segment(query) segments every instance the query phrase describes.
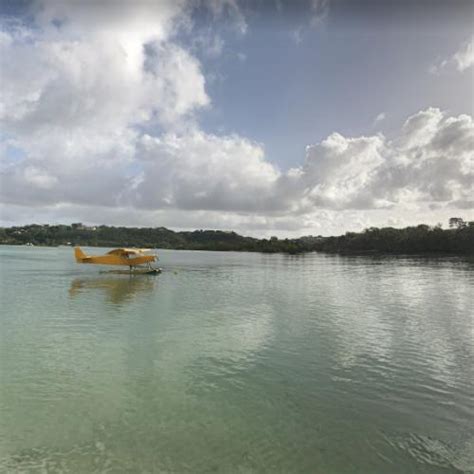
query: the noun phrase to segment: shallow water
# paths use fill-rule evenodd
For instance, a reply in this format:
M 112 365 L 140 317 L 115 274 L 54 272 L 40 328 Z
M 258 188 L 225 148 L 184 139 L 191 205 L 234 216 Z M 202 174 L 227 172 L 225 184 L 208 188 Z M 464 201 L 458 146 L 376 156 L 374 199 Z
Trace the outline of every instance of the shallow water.
M 160 251 L 162 275 L 129 277 L 98 272 L 97 266 L 75 265 L 71 248 L 33 248 L 0 246 L 0 472 L 313 473 L 474 473 L 474 262 L 462 259 L 362 258 L 311 254 L 299 256 L 177 251 Z

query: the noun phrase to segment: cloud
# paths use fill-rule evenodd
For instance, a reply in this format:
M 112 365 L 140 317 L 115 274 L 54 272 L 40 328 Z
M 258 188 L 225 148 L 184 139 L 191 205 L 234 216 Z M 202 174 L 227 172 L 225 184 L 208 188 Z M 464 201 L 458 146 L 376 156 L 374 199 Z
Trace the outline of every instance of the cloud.
M 310 22 L 312 27 L 318 27 L 327 17 L 329 13 L 330 5 L 329 0 L 311 0 L 310 4 L 311 12 L 311 20 Z
M 220 56 L 224 48 L 225 42 L 219 35 L 215 34 L 213 35 L 205 35 L 197 36 L 195 39 L 196 49 L 203 51 L 204 55 L 211 58 L 216 58 Z
M 474 35 L 462 44 L 459 48 L 457 52 L 453 54 L 450 58 L 444 59 L 435 64 L 430 67 L 430 72 L 433 74 L 439 74 L 442 70 L 450 68 L 455 69 L 459 72 L 463 72 L 468 69 L 474 65 Z
M 262 146 L 237 136 L 215 136 L 197 130 L 182 136 L 169 134 L 158 138 L 147 136 L 141 138 L 138 154 L 142 167 L 142 178 L 136 182 L 130 202 L 140 208 L 173 208 L 193 210 L 214 210 L 275 215 L 301 215 L 319 209 L 377 209 L 418 204 L 440 203 L 457 207 L 471 200 L 474 193 L 474 125 L 471 116 L 449 117 L 438 109 L 430 108 L 409 117 L 396 137 L 387 140 L 382 134 L 349 138 L 335 132 L 321 142 L 307 147 L 305 164 L 283 173 L 267 160 Z
M 239 230 L 317 233 L 325 229 L 355 228 L 381 220 L 383 210 L 390 209 L 390 217 L 401 223 L 404 214 L 426 215 L 433 206 L 442 209 L 469 209 L 474 196 L 473 121 L 469 115 L 452 116 L 432 107 L 410 116 L 397 134 L 389 138 L 381 134 L 355 137 L 332 133 L 326 139 L 307 147 L 303 165 L 281 171 L 266 157 L 264 146 L 238 135 L 219 135 L 203 131 L 199 125 L 199 112 L 212 104 L 206 90 L 206 79 L 200 62 L 193 54 L 192 45 L 177 44 L 175 33 L 184 22 L 189 28 L 189 5 L 184 2 L 160 2 L 160 8 L 151 8 L 149 2 L 137 3 L 130 9 L 130 2 L 98 3 L 94 10 L 80 3 L 48 2 L 36 6 L 33 24 L 4 22 L 0 38 L 2 85 L 0 91 L 1 149 L 0 194 L 2 220 L 8 222 L 14 208 L 17 216 L 55 218 L 70 216 L 80 220 L 99 223 L 154 225 L 235 228 Z M 224 2 L 224 7 L 236 12 L 234 2 Z
M 2 195 L 7 203 L 22 199 L 25 203 L 82 202 L 116 205 L 120 188 L 128 183 L 129 167 L 133 168 L 137 140 L 141 134 L 138 128 L 152 125 L 169 129 L 185 127 L 198 109 L 208 106 L 210 102 L 205 90 L 205 80 L 198 60 L 171 40 L 175 22 L 185 13 L 183 2 L 161 1 L 158 5 L 142 2 L 114 2 L 114 9 L 108 2 L 96 2 L 93 7 L 82 3 L 48 2 L 35 5 L 36 17 L 33 25 L 4 22 L 0 45 L 0 69 L 2 73 L 2 87 L 0 91 L 0 118 L 4 134 L 9 143 L 21 150 L 26 159 L 17 166 L 7 166 L 2 179 Z M 5 150 L 3 160 L 8 161 Z
M 387 115 L 383 112 L 381 113 L 379 113 L 374 120 L 373 124 L 374 126 L 378 124 L 384 120 L 385 120 L 386 116 Z
M 207 0 L 204 4 L 208 7 L 213 14 L 215 19 L 220 21 L 228 19 L 234 27 L 240 34 L 245 35 L 247 31 L 248 27 L 246 20 L 237 0 Z
M 415 114 L 406 121 L 397 137 L 391 140 L 379 135 L 348 138 L 335 132 L 321 142 L 307 147 L 305 165 L 282 172 L 267 160 L 262 146 L 238 136 L 217 136 L 195 129 L 180 133 L 165 133 L 158 137 L 142 134 L 132 135 L 122 143 L 118 140 L 112 153 L 107 142 L 101 154 L 99 135 L 81 143 L 80 153 L 74 152 L 71 162 L 57 166 L 58 160 L 43 156 L 17 164 L 3 172 L 1 195 L 3 202 L 29 205 L 52 204 L 61 202 L 82 205 L 121 206 L 144 210 L 217 211 L 274 216 L 302 215 L 319 210 L 368 210 L 440 203 L 457 207 L 466 207 L 474 194 L 473 144 L 474 128 L 472 118 L 466 115 L 447 117 L 437 109 L 429 109 Z M 88 148 L 94 160 L 79 159 Z M 39 143 L 35 148 L 48 150 L 48 143 Z M 54 144 L 61 140 L 52 137 Z
M 321 27 L 327 19 L 330 9 L 330 4 L 329 0 L 309 0 L 309 11 L 304 11 L 303 15 L 304 21 L 289 32 L 289 36 L 296 45 L 300 45 L 303 41 L 309 29 L 316 29 Z M 286 5 L 290 10 L 299 11 L 302 5 L 297 3 Z
M 194 130 L 183 135 L 167 134 L 158 138 L 145 135 L 139 140 L 138 159 L 141 165 L 142 172 L 133 189 L 130 200 L 136 206 L 150 209 L 157 208 L 172 208 L 192 210 L 229 210 L 241 212 L 258 211 L 272 206 L 273 191 L 279 173 L 271 163 L 265 161 L 263 147 L 238 136 L 217 136 Z
M 299 27 L 290 32 L 290 36 L 291 38 L 294 42 L 297 45 L 301 44 L 303 40 L 303 26 L 300 25 Z
M 467 69 L 471 67 L 474 63 L 474 36 L 472 36 L 470 40 L 464 43 L 460 50 L 453 55 L 453 60 L 455 61 L 457 69 L 462 72 Z
M 156 24 L 156 35 L 146 29 L 136 33 L 135 38 L 123 40 L 121 32 L 111 31 L 107 33 L 85 34 L 79 39 L 67 39 L 67 32 L 56 38 L 50 38 L 48 30 L 25 42 L 22 29 L 4 33 L 5 40 L 0 44 L 2 79 L 1 104 L 1 118 L 6 129 L 28 134 L 45 127 L 89 128 L 95 130 L 109 131 L 144 122 L 153 118 L 166 125 L 173 124 L 190 114 L 196 109 L 207 105 L 210 101 L 205 91 L 205 80 L 198 61 L 181 47 L 163 39 L 163 28 Z M 78 35 L 78 26 L 70 29 Z

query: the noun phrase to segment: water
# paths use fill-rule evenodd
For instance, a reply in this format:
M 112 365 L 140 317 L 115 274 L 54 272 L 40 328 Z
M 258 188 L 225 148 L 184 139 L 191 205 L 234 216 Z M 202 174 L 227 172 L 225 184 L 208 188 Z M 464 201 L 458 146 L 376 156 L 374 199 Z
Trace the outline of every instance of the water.
M 299 256 L 177 251 L 161 251 L 162 275 L 132 277 L 99 273 L 99 267 L 74 264 L 71 248 L 0 247 L 0 472 L 145 473 L 447 473 L 474 472 L 474 263 L 463 259 L 357 258 L 311 254 Z

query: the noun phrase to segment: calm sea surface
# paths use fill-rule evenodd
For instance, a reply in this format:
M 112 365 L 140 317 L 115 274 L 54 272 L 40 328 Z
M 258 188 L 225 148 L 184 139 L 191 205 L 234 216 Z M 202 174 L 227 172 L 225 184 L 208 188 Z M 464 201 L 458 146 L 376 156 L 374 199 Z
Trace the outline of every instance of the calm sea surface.
M 315 473 L 327 474 L 474 473 L 474 263 L 463 259 L 361 258 L 311 254 L 299 256 L 177 251 L 160 251 L 162 274 L 155 277 L 103 274 L 97 266 L 76 265 L 70 248 L 0 247 L 0 472 L 143 473 Z

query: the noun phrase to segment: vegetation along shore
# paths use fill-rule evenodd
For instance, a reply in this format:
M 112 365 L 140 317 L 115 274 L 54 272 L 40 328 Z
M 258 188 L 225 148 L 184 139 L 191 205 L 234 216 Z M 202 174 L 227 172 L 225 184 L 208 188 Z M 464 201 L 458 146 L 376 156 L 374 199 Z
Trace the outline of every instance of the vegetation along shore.
M 151 228 L 143 228 L 102 226 L 87 226 L 80 223 L 69 225 L 40 225 L 36 224 L 11 227 L 0 227 L 0 244 L 15 245 L 35 245 L 46 246 L 73 245 L 109 247 L 126 246 L 137 247 L 197 250 L 240 251 L 275 253 L 298 253 L 316 251 L 346 254 L 433 254 L 474 255 L 474 221 L 465 221 L 461 218 L 451 218 L 447 230 L 440 225 L 435 226 L 421 225 L 399 229 L 391 227 L 378 228 L 372 227 L 360 232 L 348 232 L 344 235 L 330 237 L 310 236 L 288 239 L 273 237 L 269 239 L 260 239 L 242 236 L 234 232 L 211 230 L 201 230 L 176 232 L 163 227 Z

